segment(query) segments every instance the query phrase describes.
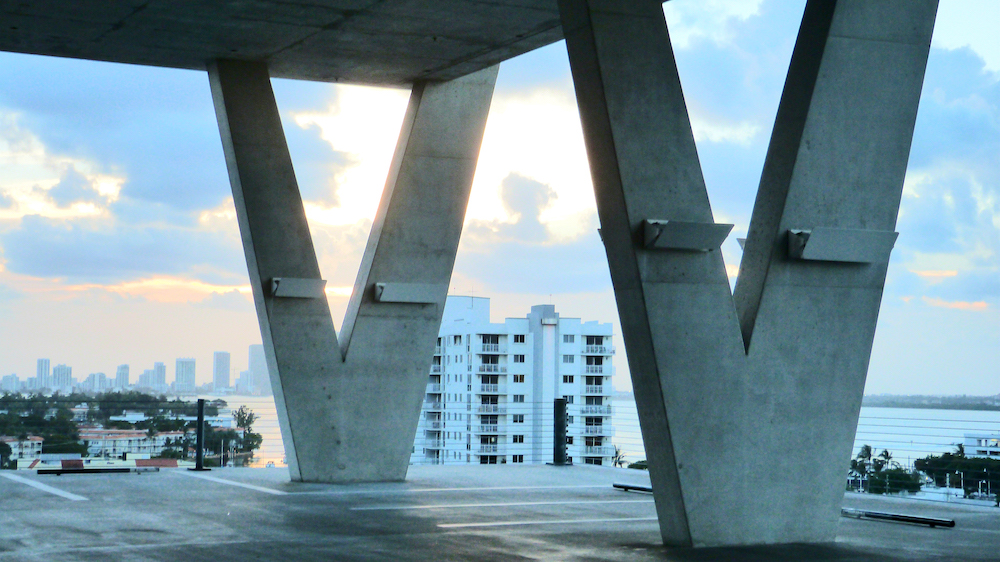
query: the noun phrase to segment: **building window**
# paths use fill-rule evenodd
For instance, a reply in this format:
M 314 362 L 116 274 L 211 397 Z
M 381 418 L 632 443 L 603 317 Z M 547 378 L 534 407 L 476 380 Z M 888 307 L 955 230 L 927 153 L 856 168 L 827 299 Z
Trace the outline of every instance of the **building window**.
M 524 401 L 525 397 L 524 395 L 513 395 L 513 402 L 516 403 L 523 403 L 525 400 Z
M 456 345 L 461 345 L 462 341 L 462 336 L 460 335 L 457 335 L 453 336 L 453 344 Z
M 526 356 L 517 354 L 513 356 L 513 362 L 516 363 L 524 363 L 525 361 L 525 357 Z
M 574 343 L 575 341 L 575 335 L 567 334 L 563 336 L 563 343 Z
M 567 436 L 566 439 L 566 444 L 569 445 L 573 445 L 573 436 Z
M 586 457 L 585 458 L 584 460 L 585 464 L 594 465 L 602 465 L 602 458 L 598 458 Z
M 563 383 L 566 384 L 570 384 L 574 383 L 574 376 L 572 375 L 565 375 L 561 378 L 563 378 Z
M 516 414 L 512 415 L 512 423 L 524 423 L 524 415 L 522 414 Z
M 570 425 L 574 423 L 574 417 L 570 415 L 568 415 L 567 418 L 567 424 L 571 424 Z
M 514 374 L 516 375 L 513 375 L 513 382 L 516 383 L 524 383 L 525 381 L 525 375 L 522 374 L 518 375 Z
M 512 458 L 512 462 L 515 463 L 523 463 L 524 461 L 524 455 L 513 455 Z
M 512 438 L 512 443 L 524 443 L 524 435 L 513 435 Z
M 573 364 L 575 361 L 575 357 L 572 355 L 563 355 L 562 358 L 562 362 L 566 364 Z
M 514 337 L 514 344 L 521 343 L 521 344 L 525 343 L 525 335 L 521 334 L 515 334 Z
M 563 396 L 563 398 L 568 406 L 568 404 L 573 404 L 574 402 L 574 397 L 571 395 L 567 395 Z

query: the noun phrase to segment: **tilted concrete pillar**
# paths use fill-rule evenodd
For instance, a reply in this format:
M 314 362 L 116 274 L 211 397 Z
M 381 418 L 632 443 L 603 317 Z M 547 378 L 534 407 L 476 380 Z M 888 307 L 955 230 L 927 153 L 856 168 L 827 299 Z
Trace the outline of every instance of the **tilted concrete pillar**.
M 881 297 L 937 1 L 809 1 L 790 67 L 760 185 L 734 301 L 719 246 L 729 227 L 714 223 L 660 2 L 625 3 L 599 0 L 560 0 L 560 9 L 593 178 L 600 220 L 623 330 L 663 539 L 667 545 L 692 546 L 833 541 Z
M 451 82 L 414 85 L 396 151 L 339 344 L 321 280 L 318 264 L 265 63 L 221 60 L 210 65 L 209 74 L 282 433 L 292 480 L 334 482 L 402 480 L 405 476 L 460 235 L 497 72 L 496 66 Z

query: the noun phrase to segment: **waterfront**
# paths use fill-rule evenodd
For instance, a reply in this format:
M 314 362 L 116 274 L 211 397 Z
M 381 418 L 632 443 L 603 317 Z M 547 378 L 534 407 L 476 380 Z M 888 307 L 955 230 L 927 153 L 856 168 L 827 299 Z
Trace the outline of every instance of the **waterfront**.
M 963 442 L 964 433 L 987 433 L 1000 434 L 1000 411 L 913 409 L 872 407 L 862 407 L 854 445 L 854 454 L 863 445 L 868 444 L 878 452 L 888 449 L 897 461 L 907 467 L 914 460 L 928 455 L 954 451 L 956 444 Z M 205 396 L 204 399 L 225 399 L 232 411 L 245 403 L 258 417 L 253 429 L 264 437 L 261 449 L 255 456 L 254 466 L 263 466 L 268 462 L 283 465 L 284 453 L 273 397 L 233 396 Z M 613 413 L 612 423 L 617 431 L 611 443 L 621 448 L 628 463 L 646 458 L 634 399 L 630 396 L 615 396 L 612 401 Z

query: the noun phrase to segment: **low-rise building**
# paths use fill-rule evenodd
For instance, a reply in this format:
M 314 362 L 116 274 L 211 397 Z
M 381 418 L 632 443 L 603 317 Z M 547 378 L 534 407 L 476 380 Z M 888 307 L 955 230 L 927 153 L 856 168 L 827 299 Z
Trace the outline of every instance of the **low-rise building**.
M 176 440 L 184 438 L 185 433 L 180 431 L 158 433 L 150 437 L 146 430 L 136 429 L 105 429 L 88 427 L 79 429 L 79 441 L 86 445 L 90 456 L 103 457 L 118 457 L 126 453 L 147 454 L 154 457 L 162 453 L 163 449 Z
M 964 447 L 966 456 L 970 457 L 989 458 L 995 458 L 1000 459 L 1000 433 L 964 433 L 964 441 L 965 439 Z
M 0 442 L 4 442 L 11 448 L 12 452 L 11 458 L 16 460 L 33 459 L 38 459 L 42 452 L 44 438 L 37 436 L 29 435 L 23 440 L 13 436 L 0 436 Z

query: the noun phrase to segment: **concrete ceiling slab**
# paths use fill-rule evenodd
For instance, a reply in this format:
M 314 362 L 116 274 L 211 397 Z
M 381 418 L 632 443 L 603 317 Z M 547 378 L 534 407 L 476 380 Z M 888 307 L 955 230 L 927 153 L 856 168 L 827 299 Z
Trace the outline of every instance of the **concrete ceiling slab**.
M 115 0 L 0 0 L 0 50 L 13 52 L 188 69 L 205 69 L 208 60 L 219 58 L 267 60 L 273 77 L 324 81 L 403 86 L 418 80 L 451 80 L 562 39 L 556 0 Z

